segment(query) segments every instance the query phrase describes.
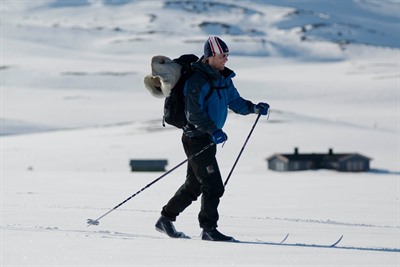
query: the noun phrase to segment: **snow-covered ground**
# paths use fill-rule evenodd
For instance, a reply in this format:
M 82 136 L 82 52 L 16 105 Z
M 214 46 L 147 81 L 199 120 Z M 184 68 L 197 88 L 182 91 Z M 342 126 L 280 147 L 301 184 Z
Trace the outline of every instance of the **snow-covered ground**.
M 1 17 L 0 112 L 1 176 L 0 266 L 400 266 L 400 37 L 399 32 L 400 4 L 397 0 L 311 1 L 149 1 L 119 0 L 51 0 L 27 1 L 1 0 L 0 5 Z M 216 34 L 226 41 L 231 51 L 228 64 L 238 74 L 234 81 L 242 96 L 255 102 L 266 101 L 272 106 L 269 120 L 261 118 L 228 184 L 220 206 L 220 231 L 245 242 L 239 243 L 217 243 L 201 241 L 197 218 L 199 203 L 195 202 L 178 219 L 175 227 L 191 236 L 193 240 L 173 240 L 155 231 L 154 226 L 162 207 L 184 180 L 185 168 L 181 167 L 103 218 L 98 226 L 87 226 L 86 219 L 97 219 L 162 174 L 130 172 L 129 159 L 166 158 L 169 170 L 186 158 L 180 143 L 180 130 L 161 126 L 163 100 L 154 98 L 142 86 L 142 78 L 150 72 L 151 56 L 161 54 L 173 58 L 185 53 L 201 54 L 206 36 Z M 370 173 L 342 173 L 324 170 L 283 173 L 267 170 L 266 158 L 276 152 L 290 153 L 296 146 L 302 152 L 357 152 L 373 158 Z M 255 115 L 241 116 L 231 113 L 224 129 L 230 138 L 224 147 L 218 146 L 218 157 L 223 177 L 227 176 L 255 120 Z M 343 240 L 334 247 L 329 247 L 342 236 Z

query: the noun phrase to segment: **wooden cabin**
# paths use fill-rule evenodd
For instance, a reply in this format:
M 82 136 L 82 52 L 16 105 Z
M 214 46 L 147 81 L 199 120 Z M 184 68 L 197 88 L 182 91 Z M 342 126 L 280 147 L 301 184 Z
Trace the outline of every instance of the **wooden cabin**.
M 152 172 L 165 171 L 165 168 L 168 163 L 168 161 L 163 159 L 134 159 L 130 161 L 131 172 L 137 172 L 141 171 L 148 172 Z
M 293 154 L 284 154 L 278 153 L 267 158 L 268 165 L 268 169 L 278 171 L 296 171 L 305 170 L 330 169 L 345 172 L 365 172 L 370 170 L 370 162 L 372 159 L 358 153 L 334 153 L 332 149 L 329 149 L 328 153 L 324 154 L 320 153 L 313 153 L 303 154 L 299 153 L 298 148 L 295 148 Z

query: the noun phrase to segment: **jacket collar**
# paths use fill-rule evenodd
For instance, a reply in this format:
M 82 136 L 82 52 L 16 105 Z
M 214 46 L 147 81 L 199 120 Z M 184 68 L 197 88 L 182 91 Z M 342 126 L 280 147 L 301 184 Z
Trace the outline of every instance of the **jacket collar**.
M 230 69 L 226 67 L 225 67 L 223 71 L 219 71 L 214 69 L 208 64 L 203 63 L 204 56 L 202 56 L 199 60 L 193 63 L 192 62 L 192 67 L 194 70 L 198 70 L 202 72 L 212 79 L 217 80 L 219 80 L 221 77 L 222 75 L 225 79 L 227 78 L 231 78 L 235 77 L 235 73 Z

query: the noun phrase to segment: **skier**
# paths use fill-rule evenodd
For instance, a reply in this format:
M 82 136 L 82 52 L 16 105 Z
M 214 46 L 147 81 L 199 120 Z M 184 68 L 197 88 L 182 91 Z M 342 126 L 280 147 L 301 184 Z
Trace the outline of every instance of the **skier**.
M 182 141 L 185 152 L 188 158 L 197 153 L 212 142 L 219 144 L 225 142 L 228 138 L 226 133 L 222 130 L 228 114 L 228 108 L 238 114 L 245 115 L 252 113 L 267 115 L 270 106 L 266 103 L 260 103 L 256 105 L 240 96 L 232 81 L 235 73 L 224 65 L 228 62 L 229 50 L 224 41 L 214 36 L 208 38 L 204 45 L 204 55 L 196 62 L 191 65 L 195 71 L 185 84 L 184 92 L 185 96 L 185 112 L 188 123 L 183 130 Z M 201 209 L 198 216 L 200 226 L 203 230 L 201 236 L 202 240 L 219 241 L 234 241 L 234 238 L 223 234 L 217 230 L 219 216 L 217 208 L 224 191 L 224 187 L 216 158 L 216 144 L 188 161 L 186 179 L 184 183 L 162 209 L 161 216 L 156 223 L 155 228 L 173 238 L 186 237 L 183 233 L 176 230 L 173 224 L 179 214 L 201 195 Z M 206 100 L 205 97 L 209 94 L 210 90 L 214 90 Z

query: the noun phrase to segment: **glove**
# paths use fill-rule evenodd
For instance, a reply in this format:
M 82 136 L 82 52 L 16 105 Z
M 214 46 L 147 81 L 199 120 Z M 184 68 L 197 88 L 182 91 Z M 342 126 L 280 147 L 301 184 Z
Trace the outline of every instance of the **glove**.
M 254 113 L 263 115 L 267 115 L 269 110 L 269 104 L 261 102 L 256 105 L 254 105 Z
M 212 134 L 212 139 L 215 144 L 219 144 L 225 142 L 228 138 L 226 134 L 220 129 L 216 131 Z

